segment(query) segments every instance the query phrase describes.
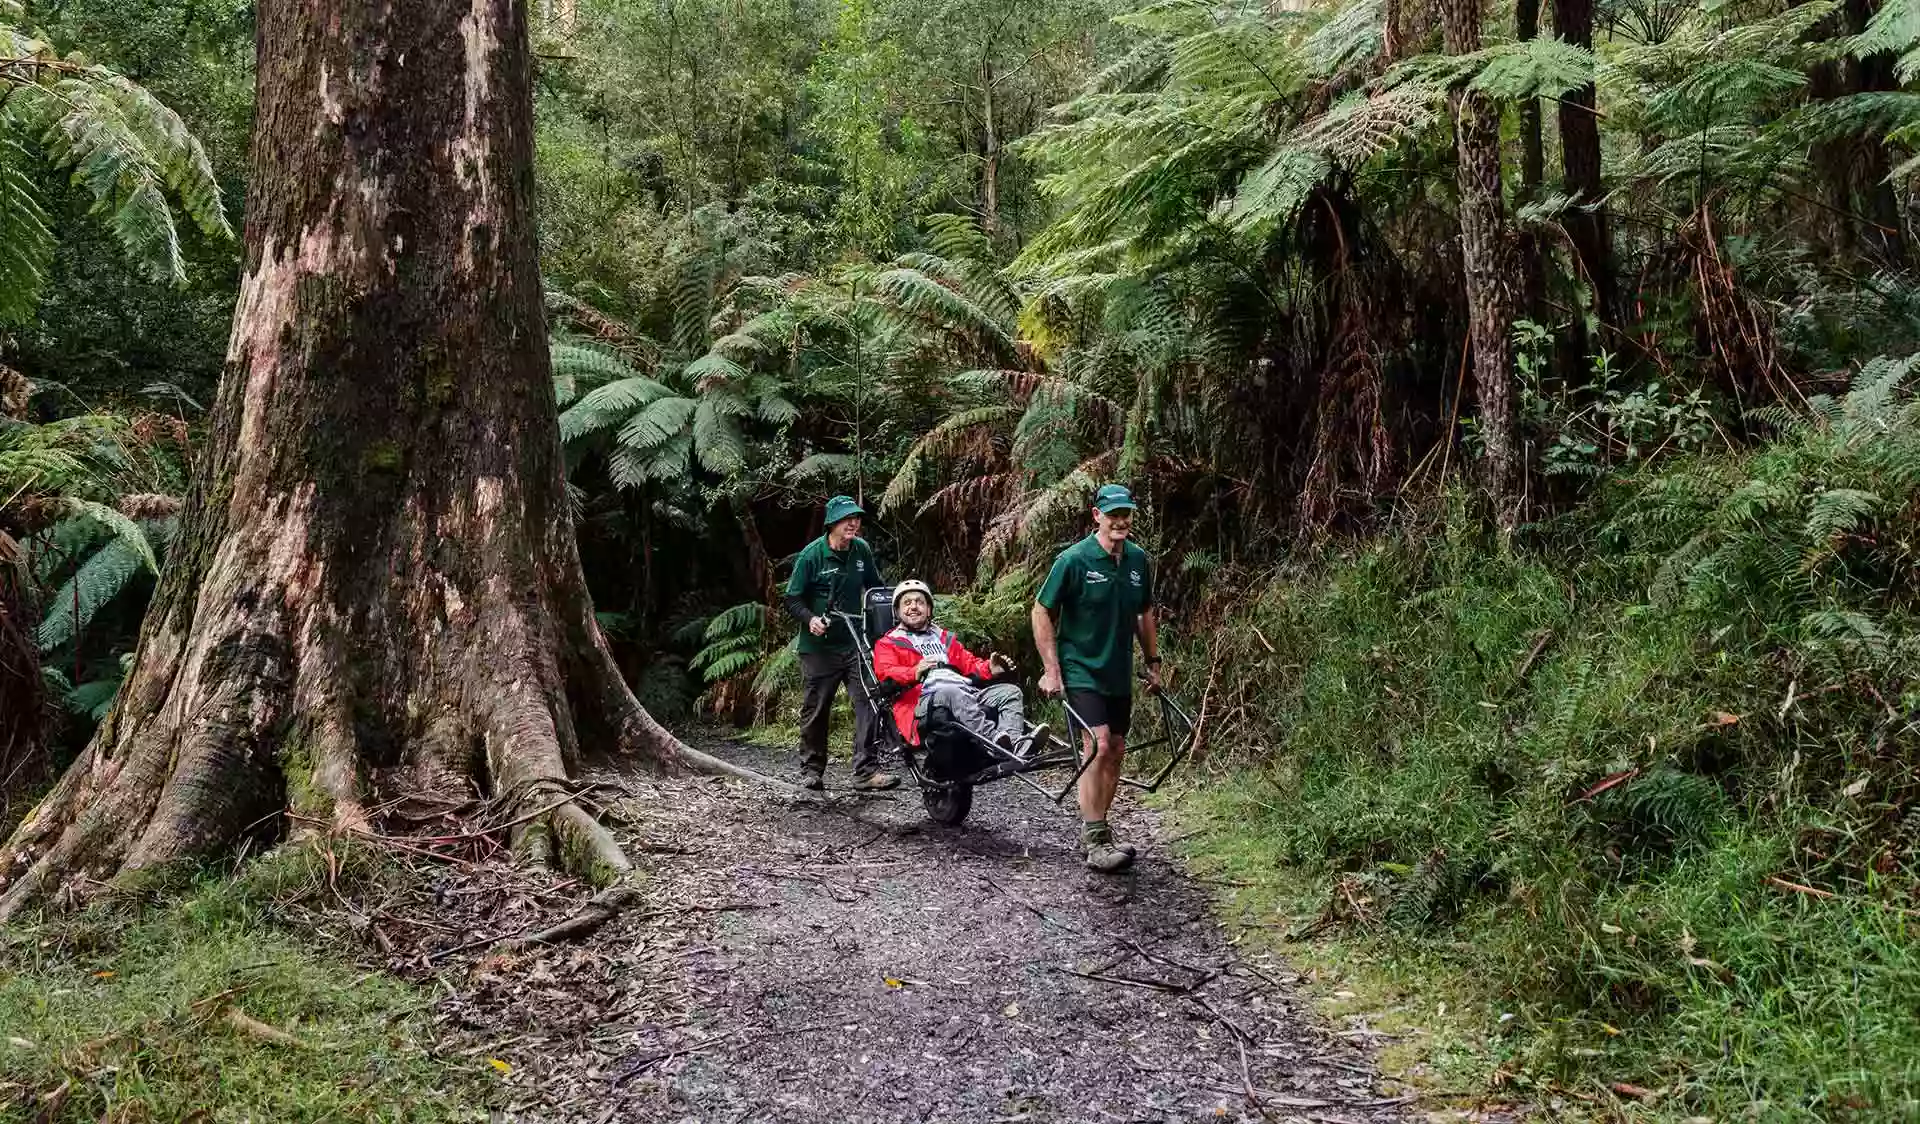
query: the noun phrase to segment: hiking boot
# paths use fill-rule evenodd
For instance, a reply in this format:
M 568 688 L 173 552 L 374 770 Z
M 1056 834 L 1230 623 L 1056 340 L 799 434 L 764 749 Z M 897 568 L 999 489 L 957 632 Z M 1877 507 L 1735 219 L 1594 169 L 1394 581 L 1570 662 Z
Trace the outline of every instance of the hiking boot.
M 821 771 L 804 770 L 801 784 L 804 789 L 818 791 L 824 789 L 824 780 Z
M 1088 869 L 1107 874 L 1117 873 L 1132 865 L 1135 859 L 1135 852 L 1131 845 L 1115 845 L 1110 829 L 1104 821 L 1083 824 L 1083 847 L 1085 851 L 1085 863 Z
M 893 789 L 899 785 L 899 779 L 894 775 L 882 772 L 875 772 L 854 777 L 852 788 L 859 790 L 878 791 Z
M 1025 735 L 1020 744 L 1018 752 L 1025 757 L 1032 757 L 1036 755 L 1039 747 L 1044 746 L 1048 731 L 1048 726 L 1043 723 L 1034 727 Z
M 1102 874 L 1117 874 L 1131 866 L 1135 860 L 1133 855 L 1109 843 L 1100 842 L 1088 844 L 1085 856 L 1085 864 L 1088 869 Z

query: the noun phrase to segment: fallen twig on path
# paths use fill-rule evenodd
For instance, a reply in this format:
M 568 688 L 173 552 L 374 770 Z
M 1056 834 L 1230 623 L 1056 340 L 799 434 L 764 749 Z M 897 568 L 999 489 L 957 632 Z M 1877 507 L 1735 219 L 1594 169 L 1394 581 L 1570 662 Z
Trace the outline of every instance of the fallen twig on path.
M 987 885 L 1034 914 L 1044 922 L 1069 932 L 1080 934 L 1082 930 L 1058 919 L 1047 913 L 1026 899 L 1014 893 L 987 876 L 976 874 Z
M 1275 1118 L 1258 1095 L 1252 1082 L 1245 1042 L 1236 1038 L 1244 1093 L 1248 1103 L 1258 1111 L 1263 1118 L 1271 1121 Z
M 1243 1055 L 1245 1045 L 1255 1041 L 1252 1035 L 1238 1024 L 1215 1008 L 1204 996 L 1192 995 L 1187 998 L 1199 1005 L 1213 1018 L 1229 1029 L 1240 1043 Z
M 1192 984 L 1183 985 L 1161 981 L 1140 979 L 1134 977 L 1081 971 L 1068 967 L 1054 966 L 1054 970 L 1088 980 L 1182 995 L 1188 994 L 1212 979 L 1211 975 Z
M 600 928 L 634 902 L 638 896 L 638 890 L 624 880 L 598 893 L 571 917 L 540 931 L 503 942 L 502 951 L 515 951 L 532 946 L 585 937 Z

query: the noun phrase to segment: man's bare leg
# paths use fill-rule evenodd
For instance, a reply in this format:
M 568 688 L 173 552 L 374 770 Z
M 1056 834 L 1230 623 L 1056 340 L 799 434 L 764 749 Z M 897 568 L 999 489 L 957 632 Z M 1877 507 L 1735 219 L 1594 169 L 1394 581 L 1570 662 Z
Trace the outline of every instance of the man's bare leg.
M 1131 846 L 1114 847 L 1106 820 L 1117 791 L 1125 750 L 1125 736 L 1113 735 L 1107 726 L 1089 728 L 1083 737 L 1083 753 L 1094 753 L 1093 761 L 1080 777 L 1078 794 L 1083 824 L 1083 844 L 1087 845 L 1090 865 L 1109 873 L 1118 871 L 1131 863 L 1135 853 Z M 1092 845 L 1097 841 L 1104 850 L 1116 851 L 1119 856 L 1103 864 L 1096 864 Z

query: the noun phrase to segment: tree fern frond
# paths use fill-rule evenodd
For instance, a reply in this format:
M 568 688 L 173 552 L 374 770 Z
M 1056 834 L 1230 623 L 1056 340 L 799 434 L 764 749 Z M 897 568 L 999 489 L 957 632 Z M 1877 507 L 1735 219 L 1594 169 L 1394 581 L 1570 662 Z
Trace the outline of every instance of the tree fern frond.
M 858 474 L 858 461 L 853 456 L 835 453 L 814 453 L 804 458 L 789 470 L 788 477 L 797 483 L 810 482 L 840 482 L 852 480 Z
M 673 396 L 673 391 L 662 383 L 642 376 L 632 376 L 598 386 L 560 414 L 559 422 L 561 439 L 569 442 L 608 428 L 655 401 Z
M 705 391 L 716 385 L 745 379 L 748 373 L 735 361 L 717 350 L 711 350 L 685 366 L 683 376 L 698 390 Z
M 951 449 L 959 438 L 975 427 L 992 425 L 1018 420 L 1022 413 L 1018 406 L 987 406 L 950 415 L 937 424 L 919 439 L 908 452 L 884 491 L 879 506 L 880 512 L 885 513 L 911 501 L 916 493 L 922 468 L 928 460 Z
M 699 405 L 698 399 L 672 396 L 656 398 L 627 420 L 618 432 L 617 439 L 621 446 L 640 452 L 654 451 L 677 436 L 686 435 Z
M 1594 82 L 1596 65 L 1592 52 L 1568 43 L 1560 38 L 1537 38 L 1501 45 L 1489 51 L 1484 65 L 1470 85 L 1497 99 L 1516 101 L 1537 98 L 1553 99 Z
M 0 110 L 0 323 L 24 323 L 32 317 L 53 256 L 54 240 L 49 221 L 28 171 L 29 158 L 23 148 L 5 134 L 4 110 Z
M 121 512 L 108 505 L 74 497 L 67 497 L 66 506 L 73 515 L 91 519 L 109 529 L 118 539 L 123 540 L 150 572 L 157 574 L 160 568 L 152 545 L 140 525 Z
M 758 602 L 744 602 L 733 606 L 710 618 L 705 629 L 705 638 L 711 642 L 732 635 L 749 634 L 756 638 L 767 623 L 767 608 Z
M 35 637 L 42 653 L 50 652 L 69 642 L 85 628 L 100 608 L 120 593 L 138 572 L 150 565 L 150 550 L 144 554 L 128 536 L 116 535 L 86 559 L 52 596 Z
M 693 416 L 692 434 L 696 456 L 703 468 L 719 474 L 729 474 L 743 468 L 746 462 L 746 443 L 729 402 L 720 396 L 708 395 L 700 399 Z
M 1383 48 L 1385 20 L 1384 0 L 1355 0 L 1340 8 L 1337 13 L 1304 39 L 1300 47 L 1300 54 L 1312 74 L 1321 79 L 1331 79 L 1352 69 L 1363 68 L 1378 56 Z

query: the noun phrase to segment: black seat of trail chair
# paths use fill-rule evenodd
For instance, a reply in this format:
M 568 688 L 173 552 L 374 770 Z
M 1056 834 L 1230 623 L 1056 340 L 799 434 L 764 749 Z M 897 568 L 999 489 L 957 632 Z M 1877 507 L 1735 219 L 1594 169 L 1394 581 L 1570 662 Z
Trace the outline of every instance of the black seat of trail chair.
M 874 587 L 864 594 L 865 625 L 870 643 L 876 643 L 895 626 L 893 606 L 893 586 Z
M 929 773 L 939 780 L 955 780 L 973 775 L 994 762 L 986 749 L 953 718 L 949 708 L 932 704 L 918 727 Z

